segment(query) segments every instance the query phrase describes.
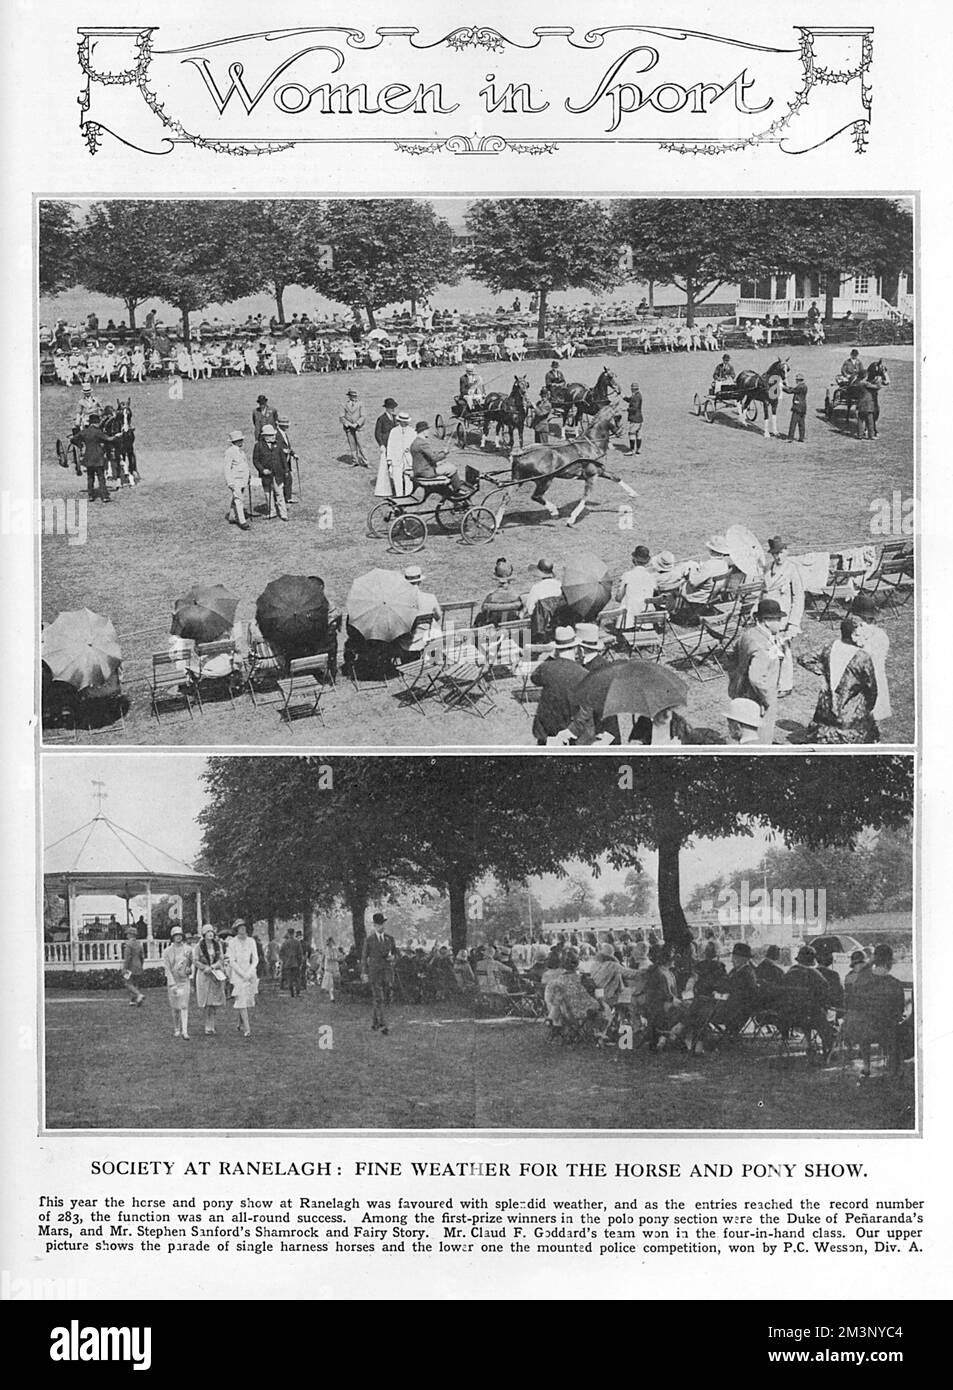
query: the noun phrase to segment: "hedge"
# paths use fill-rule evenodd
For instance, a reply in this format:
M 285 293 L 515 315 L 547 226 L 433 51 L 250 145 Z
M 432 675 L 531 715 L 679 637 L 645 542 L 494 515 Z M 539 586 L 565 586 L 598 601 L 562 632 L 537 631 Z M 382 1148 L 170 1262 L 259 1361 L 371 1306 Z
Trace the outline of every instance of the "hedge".
M 45 971 L 44 980 L 46 988 L 54 989 L 117 990 L 125 988 L 121 969 L 114 967 L 85 971 L 63 970 Z M 166 985 L 164 969 L 148 966 L 136 982 L 140 988 L 151 988 Z

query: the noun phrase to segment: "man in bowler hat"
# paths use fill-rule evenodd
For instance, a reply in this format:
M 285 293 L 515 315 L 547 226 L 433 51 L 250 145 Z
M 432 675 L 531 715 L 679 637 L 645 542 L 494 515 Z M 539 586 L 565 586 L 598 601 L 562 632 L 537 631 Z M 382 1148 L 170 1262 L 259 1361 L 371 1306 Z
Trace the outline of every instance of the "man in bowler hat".
M 393 981 L 394 964 L 397 954 L 396 945 L 392 937 L 384 932 L 385 916 L 378 912 L 373 915 L 371 932 L 366 936 L 361 962 L 362 977 L 371 985 L 373 1006 L 372 1030 L 379 1030 L 385 1035 L 389 1034 L 385 1014 L 385 1005 L 388 991 Z

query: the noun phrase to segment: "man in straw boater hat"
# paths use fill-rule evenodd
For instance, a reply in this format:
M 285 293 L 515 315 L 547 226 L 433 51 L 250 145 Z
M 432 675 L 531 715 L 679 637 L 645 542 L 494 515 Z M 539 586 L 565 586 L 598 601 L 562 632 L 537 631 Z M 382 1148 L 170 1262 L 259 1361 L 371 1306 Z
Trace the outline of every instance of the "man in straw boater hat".
M 389 1031 L 386 1021 L 385 1010 L 388 992 L 394 977 L 394 962 L 397 956 L 396 945 L 392 937 L 384 932 L 385 916 L 378 911 L 372 915 L 372 930 L 366 935 L 361 961 L 362 978 L 371 986 L 373 1004 L 372 1031 L 380 1030 L 386 1037 Z
M 729 682 L 729 696 L 732 700 L 740 698 L 756 701 L 761 712 L 758 742 L 762 744 L 773 743 L 777 713 L 778 691 L 784 647 L 778 635 L 786 620 L 778 601 L 763 597 L 758 604 L 755 624 L 745 630 L 737 645 L 735 663 Z
M 736 744 L 760 744 L 761 706 L 754 700 L 739 697 L 729 701 L 725 714 L 728 730 L 729 742 Z
M 272 424 L 265 424 L 254 446 L 253 455 L 253 464 L 260 477 L 268 504 L 269 516 L 273 502 L 278 518 L 287 522 L 288 517 L 284 494 L 285 462 L 278 444 L 276 426 Z
M 230 524 L 237 524 L 242 531 L 247 531 L 249 527 L 244 508 L 244 494 L 250 483 L 250 467 L 243 448 L 244 436 L 240 429 L 231 430 L 229 446 L 224 455 L 224 479 L 230 493 L 230 505 L 225 517 Z
M 538 745 L 544 745 L 569 725 L 573 711 L 573 694 L 586 677 L 586 671 L 577 660 L 578 644 L 575 629 L 569 625 L 556 627 L 552 652 L 544 657 L 531 672 L 529 680 L 542 691 L 533 722 L 532 731 Z

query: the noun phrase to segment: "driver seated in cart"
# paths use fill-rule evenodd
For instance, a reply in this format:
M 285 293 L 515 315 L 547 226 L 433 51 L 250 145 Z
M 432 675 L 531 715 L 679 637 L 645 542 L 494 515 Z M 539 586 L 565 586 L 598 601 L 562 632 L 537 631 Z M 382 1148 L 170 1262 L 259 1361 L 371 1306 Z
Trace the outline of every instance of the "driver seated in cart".
M 715 367 L 710 394 L 717 398 L 726 387 L 734 383 L 736 375 L 734 367 L 731 362 L 729 354 L 725 353 L 722 357 L 721 362 Z
M 472 361 L 466 361 L 465 370 L 459 381 L 459 399 L 468 412 L 484 403 L 486 395 L 485 384 Z
M 435 445 L 429 438 L 429 422 L 419 420 L 416 425 L 416 436 L 410 447 L 410 458 L 413 477 L 415 486 L 422 484 L 446 483 L 451 493 L 458 494 L 465 492 L 462 481 L 454 464 L 447 461 L 448 450 Z

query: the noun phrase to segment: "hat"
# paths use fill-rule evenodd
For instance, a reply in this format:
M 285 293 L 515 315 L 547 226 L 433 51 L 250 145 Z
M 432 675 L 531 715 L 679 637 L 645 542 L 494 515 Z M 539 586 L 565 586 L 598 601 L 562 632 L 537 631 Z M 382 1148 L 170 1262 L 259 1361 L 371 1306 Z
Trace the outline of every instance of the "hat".
M 511 578 L 514 572 L 512 564 L 506 559 L 501 557 L 496 562 L 494 568 L 494 576 L 501 579 L 506 578 Z
M 759 706 L 755 701 L 745 698 L 734 698 L 729 703 L 726 709 L 726 719 L 736 722 L 750 728 L 756 729 L 760 727 L 761 719 L 761 711 Z
M 803 382 L 805 379 L 802 374 L 796 374 L 796 382 Z
M 861 594 L 852 600 L 849 611 L 853 616 L 864 618 L 874 618 L 880 613 L 875 601 L 869 595 Z
M 244 439 L 244 435 L 242 431 L 237 429 L 230 432 L 230 441 L 233 443 L 241 443 Z
M 777 601 L 769 598 L 764 598 L 759 601 L 757 608 L 757 619 L 776 618 L 780 619 L 784 616 L 781 608 Z
M 862 950 L 854 950 L 850 956 L 850 964 L 852 965 L 866 963 L 866 953 Z
M 349 388 L 347 391 L 347 396 L 356 398 L 358 394 L 355 388 Z
M 289 424 L 289 419 L 287 415 L 279 415 L 277 418 L 277 424 L 280 426 L 285 426 Z
M 257 403 L 260 405 L 267 402 L 268 399 L 266 395 L 260 394 L 257 398 Z
M 267 424 L 262 427 L 262 434 L 270 436 L 277 434 L 276 427 L 272 424 Z
M 202 927 L 201 934 L 203 937 L 209 933 L 215 934 L 215 930 L 214 926 L 210 923 L 207 923 Z
M 788 548 L 781 536 L 775 536 L 768 539 L 768 549 L 773 554 L 777 554 Z
M 424 577 L 421 567 L 415 564 L 409 566 L 404 569 L 403 574 L 404 579 L 411 583 L 420 583 Z
M 89 392 L 92 388 L 91 383 L 87 381 L 83 383 L 83 388 L 84 392 Z
M 247 927 L 246 919 L 235 919 L 231 925 L 231 929 L 234 931 L 241 927 Z
M 585 622 L 576 625 L 576 641 L 581 647 L 592 650 L 602 650 L 605 644 L 599 633 L 597 623 Z
M 410 423 L 410 414 L 406 411 L 400 411 L 397 416 L 398 423 Z
M 796 963 L 811 966 L 815 965 L 816 961 L 816 956 L 814 950 L 804 945 L 798 952 L 796 958 Z
M 749 944 L 745 942 L 739 941 L 734 944 L 732 951 L 732 956 L 739 956 L 750 960 L 752 953 L 751 948 Z
M 558 369 L 559 364 L 558 360 L 553 360 L 551 364 L 551 367 L 557 367 Z
M 574 649 L 577 645 L 577 636 L 573 626 L 559 626 L 555 629 L 554 642 L 554 646 L 556 650 L 567 650 Z
M 378 912 L 373 914 L 372 921 L 373 925 L 384 925 L 386 921 L 386 918 L 383 913 Z
M 655 556 L 652 562 L 654 567 L 659 570 L 666 570 L 672 568 L 675 563 L 675 557 L 673 552 L 667 550 L 661 552 Z
M 529 566 L 530 572 L 536 572 L 543 576 L 552 577 L 554 570 L 554 565 L 552 561 L 544 557 L 540 557 L 535 566 Z
M 425 420 L 417 420 L 415 427 L 416 433 L 421 433 L 430 429 L 429 422 Z
M 178 923 L 173 923 L 170 929 L 170 937 L 176 935 L 185 935 L 182 926 Z
M 397 403 L 395 399 L 388 397 L 383 402 L 384 409 L 396 409 Z
M 128 935 L 130 933 L 137 934 L 137 928 L 135 923 L 127 923 L 125 930 Z
M 643 545 L 639 545 L 633 551 L 631 557 L 637 565 L 647 565 L 651 558 L 649 548 Z
M 729 546 L 725 535 L 715 534 L 705 543 L 707 548 L 715 554 L 724 555 L 729 555 Z
M 873 957 L 873 965 L 891 965 L 893 961 L 893 951 L 889 944 L 882 943 L 875 946 Z

